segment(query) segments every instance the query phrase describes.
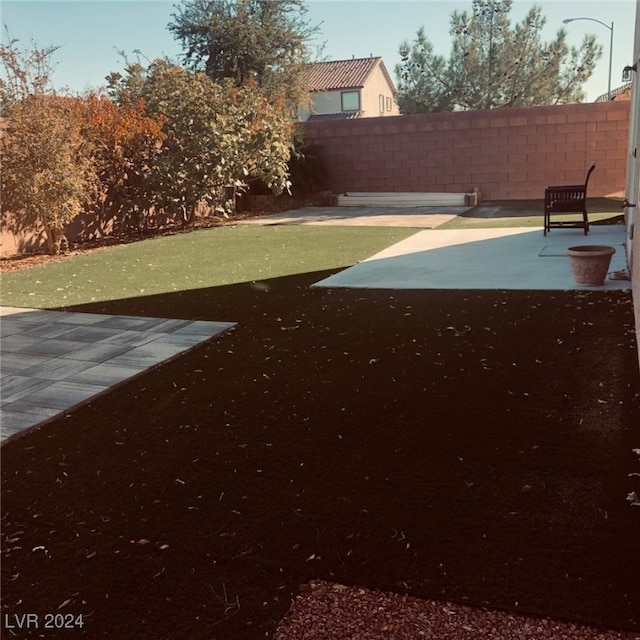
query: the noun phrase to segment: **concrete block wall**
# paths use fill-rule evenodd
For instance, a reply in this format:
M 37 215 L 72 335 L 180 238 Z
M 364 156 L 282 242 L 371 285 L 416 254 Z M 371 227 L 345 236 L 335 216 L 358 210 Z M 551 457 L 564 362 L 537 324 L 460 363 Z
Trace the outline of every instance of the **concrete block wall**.
M 306 122 L 301 124 L 305 137 L 323 147 L 329 170 L 329 187 L 335 194 L 350 191 L 467 192 L 479 186 L 483 200 L 543 198 L 546 185 L 581 183 L 592 161 L 598 165 L 589 182 L 589 196 L 621 196 L 624 192 L 629 122 L 629 102 L 611 102 L 479 111 L 404 115 L 393 118 L 370 118 L 355 120 Z

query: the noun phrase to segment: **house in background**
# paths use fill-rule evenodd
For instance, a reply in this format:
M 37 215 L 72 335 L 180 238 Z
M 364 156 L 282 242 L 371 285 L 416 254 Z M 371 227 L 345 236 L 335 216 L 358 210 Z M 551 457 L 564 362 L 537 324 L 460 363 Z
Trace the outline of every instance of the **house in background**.
M 364 58 L 315 63 L 308 65 L 304 72 L 304 78 L 312 94 L 312 105 L 310 110 L 299 112 L 299 119 L 303 121 L 345 119 L 400 115 L 396 99 L 397 91 L 381 57 Z
M 617 88 L 611 90 L 611 100 L 631 100 L 632 82 L 629 82 Z M 609 97 L 608 92 L 596 98 L 595 102 L 604 102 L 608 101 Z

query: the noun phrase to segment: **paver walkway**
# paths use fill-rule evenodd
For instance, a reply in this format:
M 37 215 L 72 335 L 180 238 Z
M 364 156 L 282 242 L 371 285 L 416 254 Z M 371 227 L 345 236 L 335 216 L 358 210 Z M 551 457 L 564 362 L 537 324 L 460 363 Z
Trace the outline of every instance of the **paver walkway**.
M 108 389 L 229 329 L 235 323 L 198 321 L 64 312 L 58 311 L 2 307 L 0 311 L 1 359 L 0 381 L 2 392 L 0 412 L 0 440 L 3 440 L 85 402 Z

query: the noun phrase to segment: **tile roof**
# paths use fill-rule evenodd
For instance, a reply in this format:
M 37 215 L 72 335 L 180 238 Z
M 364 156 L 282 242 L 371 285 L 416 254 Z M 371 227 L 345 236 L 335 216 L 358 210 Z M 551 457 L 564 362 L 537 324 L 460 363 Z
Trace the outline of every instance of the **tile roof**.
M 305 78 L 311 91 L 324 91 L 348 88 L 362 88 L 367 78 L 379 63 L 391 86 L 395 89 L 386 69 L 381 57 L 370 57 L 357 59 L 322 62 L 310 64 L 304 72 Z
M 629 82 L 617 88 L 611 90 L 611 99 L 613 100 L 617 99 L 630 100 L 631 96 L 632 82 Z M 608 101 L 608 92 L 596 98 L 595 102 L 604 102 Z
M 310 115 L 307 121 L 315 121 L 338 120 L 344 120 L 360 118 L 363 112 L 361 111 L 353 111 L 349 112 L 344 112 L 324 114 L 314 114 Z

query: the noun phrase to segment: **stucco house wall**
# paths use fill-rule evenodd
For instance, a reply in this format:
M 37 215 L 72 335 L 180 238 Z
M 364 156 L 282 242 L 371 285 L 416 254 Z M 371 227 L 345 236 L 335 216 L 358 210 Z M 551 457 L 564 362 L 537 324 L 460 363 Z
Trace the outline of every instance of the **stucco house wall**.
M 376 67 L 373 71 L 361 93 L 361 103 L 364 117 L 370 117 L 399 115 L 399 109 L 394 97 L 391 89 L 380 67 Z M 382 96 L 384 103 L 382 111 L 380 109 L 380 96 Z
M 640 0 L 636 0 L 636 16 L 634 50 L 633 62 L 636 66 L 636 71 L 633 75 L 633 83 L 630 107 L 630 129 L 628 149 L 629 154 L 626 195 L 630 203 L 637 206 L 627 208 L 627 225 L 628 233 L 633 236 L 630 242 L 630 262 L 636 326 L 636 338 L 638 350 L 638 357 L 640 362 L 640 89 L 638 77 L 638 71 L 640 71 Z

